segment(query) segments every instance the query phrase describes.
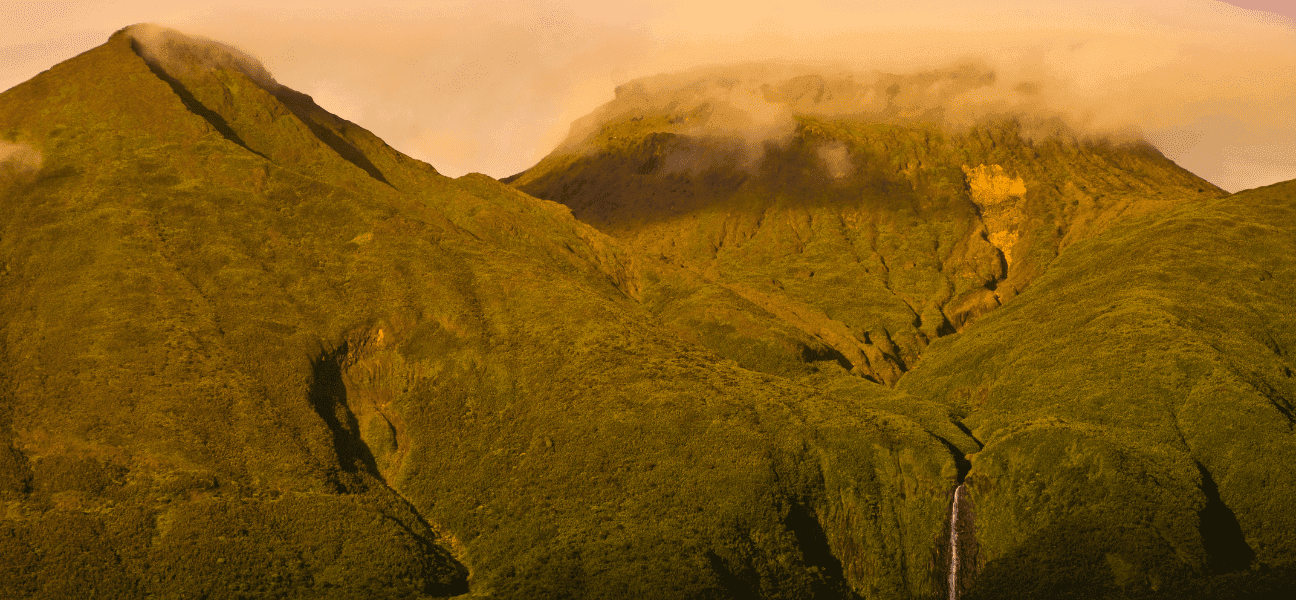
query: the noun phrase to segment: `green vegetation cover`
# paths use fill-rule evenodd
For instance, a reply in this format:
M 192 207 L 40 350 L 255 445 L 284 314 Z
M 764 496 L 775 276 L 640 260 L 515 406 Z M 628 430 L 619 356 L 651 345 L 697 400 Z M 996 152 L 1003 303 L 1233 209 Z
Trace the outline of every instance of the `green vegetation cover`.
M 977 509 L 977 531 L 985 567 L 977 584 L 980 597 L 1121 597 L 1162 589 L 1167 597 L 1276 597 L 1296 583 L 1296 520 L 1292 510 L 1296 478 L 1289 466 L 1296 457 L 1296 386 L 1291 355 L 1296 333 L 1296 186 L 1289 182 L 1185 206 L 1118 225 L 1104 235 L 1069 248 L 1029 290 L 958 337 L 933 343 L 922 363 L 897 386 L 910 394 L 949 401 L 985 448 L 973 457 L 967 485 Z
M 150 26 L 134 26 L 0 96 L 0 598 L 948 598 L 951 527 L 962 539 L 954 587 L 966 597 L 1265 597 L 1293 583 L 1291 363 L 1295 189 L 1289 184 L 1228 196 L 1138 142 L 1088 139 L 1048 125 L 999 117 L 953 128 L 905 104 L 912 90 L 980 85 L 986 74 L 971 68 L 858 84 L 795 74 L 761 89 L 769 103 L 793 107 L 754 138 L 734 138 L 732 106 L 702 101 L 655 105 L 653 85 L 624 87 L 619 100 L 578 124 L 569 143 L 508 185 L 477 173 L 451 180 L 280 84 L 237 49 Z M 889 101 L 870 116 L 826 110 L 833 98 L 867 92 Z M 950 506 L 962 481 L 962 517 L 950 526 Z
M 1263 597 L 1296 588 L 1293 566 L 1293 481 L 1286 469 L 1295 442 L 1288 348 L 1295 291 L 1284 277 L 1292 259 L 1293 188 L 1290 183 L 1231 196 L 1176 166 L 1138 139 L 1089 135 L 1041 114 L 995 114 L 951 124 L 956 105 L 940 90 L 984 88 L 994 82 L 994 72 L 972 65 L 910 76 L 822 76 L 744 65 L 641 80 L 618 88 L 618 98 L 575 125 L 569 141 L 536 166 L 508 180 L 520 190 L 569 205 L 576 216 L 690 276 L 646 289 L 646 305 L 682 335 L 754 370 L 776 373 L 821 390 L 860 387 L 822 360 L 833 357 L 852 373 L 947 407 L 976 444 L 967 448 L 967 567 L 952 586 L 974 598 Z
M 0 134 L 24 152 L 7 161 L 0 224 L 0 331 L 4 356 L 0 445 L 2 596 L 25 598 L 249 597 L 354 598 L 468 595 L 511 598 L 777 598 L 929 595 L 937 585 L 931 548 L 941 529 L 957 466 L 944 438 L 968 444 L 942 408 L 879 387 L 834 394 L 748 370 L 678 338 L 633 296 L 640 277 L 627 251 L 556 204 L 529 197 L 483 175 L 449 180 L 277 84 L 235 50 L 162 31 L 135 28 L 0 95 Z M 902 405 L 913 419 L 879 408 Z
M 519 190 L 568 205 L 575 216 L 622 240 L 630 248 L 696 274 L 700 281 L 690 286 L 670 281 L 671 295 L 651 306 L 664 320 L 697 341 L 750 369 L 793 376 L 815 370 L 807 364 L 831 358 L 860 375 L 892 386 L 918 359 L 929 341 L 960 330 L 1026 288 L 1066 246 L 1097 234 L 1118 220 L 1225 192 L 1174 165 L 1147 143 L 1080 134 L 1056 116 L 991 114 L 965 123 L 949 124 L 945 114 L 951 90 L 972 93 L 994 83 L 994 71 L 973 64 L 903 77 L 880 74 L 822 76 L 759 66 L 741 65 L 628 83 L 618 88 L 618 98 L 575 125 L 568 141 L 536 166 L 509 179 Z M 727 299 L 716 307 L 717 288 L 745 303 Z

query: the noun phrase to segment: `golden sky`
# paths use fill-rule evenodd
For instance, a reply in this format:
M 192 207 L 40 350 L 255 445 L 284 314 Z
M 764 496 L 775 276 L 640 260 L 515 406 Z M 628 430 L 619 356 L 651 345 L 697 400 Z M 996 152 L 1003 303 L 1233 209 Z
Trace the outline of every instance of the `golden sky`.
M 104 42 L 113 31 L 136 22 L 152 22 L 229 43 L 260 59 L 280 83 L 312 95 L 321 106 L 374 132 L 395 147 L 453 176 L 475 171 L 502 177 L 528 168 L 562 141 L 573 121 L 613 98 L 613 87 L 630 79 L 706 65 L 745 61 L 770 61 L 905 73 L 975 58 L 1008 75 L 1055 82 L 1054 101 L 1103 125 L 1137 127 L 1169 157 L 1225 189 L 1238 190 L 1296 178 L 1296 4 L 1288 0 L 957 0 L 829 0 L 712 2 L 673 0 L 613 4 L 599 0 L 395 2 L 391 0 L 263 3 L 249 0 L 214 2 L 127 0 L 119 2 L 7 2 L 0 23 L 0 90 L 16 85 L 51 65 Z

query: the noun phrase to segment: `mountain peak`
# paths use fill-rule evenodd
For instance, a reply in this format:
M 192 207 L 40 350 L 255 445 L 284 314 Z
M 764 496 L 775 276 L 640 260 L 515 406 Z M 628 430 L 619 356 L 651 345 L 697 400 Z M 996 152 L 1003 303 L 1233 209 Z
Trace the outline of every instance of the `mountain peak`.
M 1004 75 L 984 64 L 967 63 L 909 75 L 840 72 L 787 65 L 742 64 L 646 78 L 620 86 L 616 98 L 576 124 L 566 144 L 509 183 L 526 193 L 568 205 L 574 215 L 649 256 L 662 257 L 758 307 L 741 313 L 780 315 L 773 325 L 715 338 L 709 346 L 746 367 L 773 373 L 796 372 L 831 355 L 850 372 L 893 385 L 936 338 L 955 333 L 1024 290 L 1067 245 L 1100 234 L 1114 223 L 1183 203 L 1220 196 L 1225 192 L 1176 166 L 1147 143 L 1085 127 L 1083 120 L 1051 108 L 1055 91 Z M 725 326 L 702 302 L 671 302 L 661 310 L 687 331 Z M 748 348 L 763 342 L 787 350 L 777 358 L 749 357 Z
M 0 588 L 19 598 L 236 596 L 362 598 L 848 598 L 1019 597 L 1022 590 L 1061 590 L 1075 598 L 1274 596 L 1296 579 L 1296 517 L 1279 499 L 1296 493 L 1296 362 L 1296 190 L 1286 184 L 1228 196 L 1144 146 L 1030 136 L 1012 118 L 957 130 L 895 112 L 892 121 L 817 110 L 851 89 L 908 107 L 905 84 L 884 80 L 851 88 L 828 75 L 715 78 L 652 111 L 652 85 L 622 89 L 623 112 L 601 120 L 579 151 L 558 151 L 508 186 L 478 173 L 450 180 L 274 80 L 262 64 L 230 47 L 153 26 L 136 26 L 0 95 L 0 505 Z M 712 133 L 746 108 L 792 128 L 756 160 Z M 1003 89 L 1008 77 L 969 68 L 923 83 L 934 93 Z
M 132 42 L 133 49 L 152 66 L 160 68 L 174 77 L 189 76 L 225 69 L 241 73 L 267 89 L 281 87 L 266 68 L 255 58 L 229 45 L 198 36 L 194 36 L 151 23 L 142 23 L 127 27 L 114 34 L 128 37 Z
M 319 107 L 309 95 L 280 84 L 256 58 L 230 45 L 148 23 L 129 26 L 115 33 L 106 46 L 120 45 L 128 48 L 136 60 L 142 60 L 153 74 L 167 84 L 191 115 L 205 119 L 209 130 L 214 130 L 227 140 L 260 157 L 282 166 L 289 166 L 326 182 L 356 182 L 347 172 L 356 167 L 381 185 L 415 185 L 410 181 L 391 181 L 386 174 L 393 172 L 420 173 L 420 178 L 437 172 L 430 166 L 400 153 L 364 129 Z

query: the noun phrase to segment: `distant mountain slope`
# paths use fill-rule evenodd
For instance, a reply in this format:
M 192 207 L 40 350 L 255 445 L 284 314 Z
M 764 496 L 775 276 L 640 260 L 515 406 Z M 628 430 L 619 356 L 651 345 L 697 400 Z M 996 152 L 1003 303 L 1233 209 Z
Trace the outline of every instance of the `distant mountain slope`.
M 0 595 L 26 598 L 251 597 L 401 598 L 461 594 L 506 598 L 827 598 L 928 596 L 940 588 L 943 527 L 963 452 L 975 446 L 941 406 L 880 387 L 839 381 L 819 389 L 744 369 L 680 338 L 633 296 L 665 301 L 663 280 L 687 283 L 694 275 L 638 257 L 557 206 L 475 174 L 451 181 L 272 81 L 260 66 L 230 48 L 153 28 L 135 28 L 0 95 L 0 135 L 8 145 L 0 178 L 0 559 Z M 749 307 L 728 288 L 715 288 L 715 306 Z
M 568 205 L 576 216 L 643 252 L 694 273 L 702 285 L 740 297 L 746 304 L 718 314 L 685 292 L 653 309 L 684 334 L 753 369 L 786 374 L 803 371 L 802 363 L 834 358 L 858 374 L 892 385 L 914 365 L 930 340 L 955 332 L 1025 289 L 1066 246 L 1099 233 L 1113 223 L 1185 202 L 1222 196 L 1225 192 L 1174 165 L 1146 143 L 1106 141 L 1077 134 L 1055 117 L 992 113 L 964 123 L 940 125 L 963 92 L 972 95 L 995 82 L 995 73 L 975 64 L 915 75 L 829 76 L 798 68 L 742 65 L 630 82 L 618 89 L 618 98 L 575 125 L 570 139 L 536 166 L 505 181 L 530 194 Z M 769 348 L 762 356 L 743 348 Z
M 1169 598 L 1277 598 L 1296 589 L 1296 515 L 1291 511 L 1296 490 L 1296 382 L 1291 352 L 1296 346 L 1296 182 L 1288 182 L 1178 208 L 1115 226 L 1104 235 L 1074 244 L 1021 296 L 956 336 L 934 342 L 920 366 L 905 376 L 898 388 L 915 395 L 952 402 L 985 448 L 973 458 L 967 482 L 976 509 L 978 537 L 985 568 L 970 597 L 1136 597 L 1156 591 Z

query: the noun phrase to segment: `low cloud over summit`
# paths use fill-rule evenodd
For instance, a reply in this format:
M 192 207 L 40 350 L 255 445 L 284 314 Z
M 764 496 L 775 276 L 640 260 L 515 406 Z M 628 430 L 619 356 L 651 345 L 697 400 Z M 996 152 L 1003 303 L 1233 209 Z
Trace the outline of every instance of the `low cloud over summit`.
M 760 63 L 812 65 L 824 75 L 844 71 L 915 75 L 970 62 L 991 66 L 1002 83 L 984 90 L 999 96 L 974 99 L 974 107 L 1017 101 L 1075 116 L 1087 127 L 1105 130 L 1134 126 L 1172 159 L 1229 190 L 1248 188 L 1296 177 L 1295 101 L 1290 91 L 1296 84 L 1296 29 L 1278 0 L 1129 0 L 1001 0 L 975 3 L 923 0 L 897 4 L 808 1 L 791 9 L 777 2 L 703 3 L 668 0 L 613 6 L 588 1 L 451 3 L 415 6 L 401 2 L 281 4 L 271 9 L 241 1 L 192 8 L 143 0 L 104 7 L 72 5 L 35 11 L 0 37 L 11 44 L 0 51 L 20 72 L 0 73 L 0 87 L 15 85 L 49 65 L 99 43 L 125 23 L 149 21 L 219 40 L 253 54 L 285 85 L 310 95 L 323 107 L 370 130 L 400 149 L 454 176 L 474 170 L 501 177 L 529 168 L 566 138 L 573 122 L 613 99 L 616 86 L 661 73 L 679 73 L 706 66 Z
M 278 85 L 272 76 L 258 60 L 234 47 L 209 39 L 187 35 L 175 30 L 149 23 L 128 26 L 124 31 L 136 44 L 136 49 L 147 61 L 174 75 L 188 75 L 222 68 L 240 72 L 264 87 L 272 88 Z
M 1071 91 L 1067 82 L 1022 68 L 1008 69 L 969 59 L 945 67 L 907 74 L 849 70 L 841 67 L 755 63 L 702 68 L 632 80 L 615 88 L 616 98 L 575 123 L 563 147 L 577 147 L 591 140 L 613 122 L 657 117 L 668 119 L 662 128 L 671 132 L 711 139 L 721 146 L 736 143 L 744 147 L 749 162 L 760 157 L 765 144 L 783 145 L 792 137 L 797 125 L 796 117 L 844 118 L 862 122 L 936 124 L 955 130 L 1005 119 L 1019 122 L 1022 134 L 1036 139 L 1056 135 L 1129 141 L 1143 138 L 1137 125 L 1106 115 L 1100 106 L 1068 102 Z

